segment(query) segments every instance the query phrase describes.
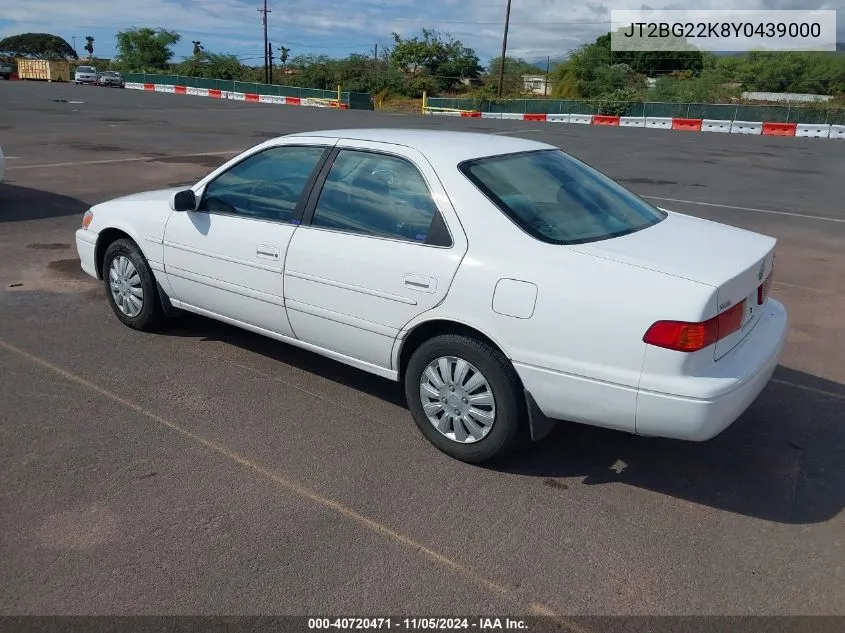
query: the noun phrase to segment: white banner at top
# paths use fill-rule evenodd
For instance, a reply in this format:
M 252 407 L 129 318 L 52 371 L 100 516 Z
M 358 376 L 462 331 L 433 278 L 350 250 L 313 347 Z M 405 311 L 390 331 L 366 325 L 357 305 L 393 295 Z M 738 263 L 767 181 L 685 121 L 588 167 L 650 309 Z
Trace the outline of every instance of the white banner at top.
M 781 51 L 836 51 L 836 10 L 642 10 L 611 10 L 611 51 L 694 51 L 746 52 L 756 50 Z

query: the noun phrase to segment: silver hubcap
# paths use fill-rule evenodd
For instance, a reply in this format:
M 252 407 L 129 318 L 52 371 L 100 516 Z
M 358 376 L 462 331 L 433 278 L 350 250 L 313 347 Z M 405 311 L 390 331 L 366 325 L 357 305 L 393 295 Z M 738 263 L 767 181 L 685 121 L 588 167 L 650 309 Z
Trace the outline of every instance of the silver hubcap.
M 133 264 L 127 257 L 120 255 L 112 260 L 109 272 L 109 280 L 111 292 L 118 309 L 125 315 L 133 318 L 139 314 L 143 307 L 143 301 L 144 295 L 139 274 Z
M 495 402 L 491 387 L 481 372 L 471 364 L 460 358 L 449 356 L 439 358 L 430 363 L 422 375 L 420 382 L 420 397 L 423 408 L 430 422 L 441 434 L 454 441 L 461 443 L 474 443 L 484 438 L 490 431 L 495 421 Z

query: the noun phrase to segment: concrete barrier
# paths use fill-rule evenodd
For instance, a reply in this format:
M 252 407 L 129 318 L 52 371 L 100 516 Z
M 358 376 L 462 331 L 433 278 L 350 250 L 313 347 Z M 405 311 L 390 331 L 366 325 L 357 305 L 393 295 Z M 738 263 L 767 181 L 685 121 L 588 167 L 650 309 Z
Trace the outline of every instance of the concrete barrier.
M 830 125 L 830 131 L 829 138 L 841 139 L 845 139 L 845 125 Z
M 672 130 L 693 131 L 701 131 L 702 123 L 703 119 L 676 118 L 672 118 Z
M 593 115 L 592 125 L 613 126 L 619 126 L 620 122 L 620 116 L 598 115 Z
M 546 122 L 547 120 L 547 113 L 527 113 L 523 115 L 523 121 Z
M 822 138 L 828 138 L 830 134 L 830 125 L 826 124 L 797 124 L 795 136 L 799 137 Z
M 760 135 L 762 134 L 763 124 L 762 122 L 736 121 L 732 121 L 731 126 L 730 133 L 735 134 L 743 134 Z
M 593 115 L 579 114 L 570 114 L 570 123 L 579 124 L 584 124 L 588 125 L 592 124 Z
M 645 126 L 646 128 L 663 129 L 672 129 L 672 117 L 647 117 Z
M 780 136 L 795 137 L 797 125 L 793 123 L 763 122 L 762 135 L 771 136 Z
M 164 93 L 175 93 L 176 86 L 170 85 L 156 84 L 154 90 L 155 92 Z
M 704 131 L 713 132 L 730 133 L 732 121 L 728 120 L 717 120 L 703 119 L 701 130 Z
M 523 118 L 523 113 L 501 113 L 501 117 L 502 119 L 511 120 L 522 120 Z
M 494 112 L 482 112 L 481 114 L 481 118 L 492 119 L 501 119 L 502 117 L 502 113 Z
M 560 123 L 570 123 L 570 114 L 547 114 L 546 119 L 547 122 Z
M 646 117 L 620 117 L 620 121 L 619 125 L 622 127 L 637 127 L 644 128 L 646 125 Z

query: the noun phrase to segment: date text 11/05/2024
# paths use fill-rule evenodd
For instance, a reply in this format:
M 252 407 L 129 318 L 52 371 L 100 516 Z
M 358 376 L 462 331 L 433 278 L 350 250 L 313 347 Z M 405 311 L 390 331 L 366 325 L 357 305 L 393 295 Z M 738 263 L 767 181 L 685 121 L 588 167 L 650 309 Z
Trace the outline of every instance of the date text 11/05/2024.
M 468 630 L 483 631 L 526 630 L 530 628 L 526 620 L 515 618 L 481 617 L 475 618 L 441 618 L 431 617 L 407 618 L 372 617 L 374 618 L 308 618 L 308 630 L 368 630 L 376 629 L 389 630 L 393 629 L 402 630 Z

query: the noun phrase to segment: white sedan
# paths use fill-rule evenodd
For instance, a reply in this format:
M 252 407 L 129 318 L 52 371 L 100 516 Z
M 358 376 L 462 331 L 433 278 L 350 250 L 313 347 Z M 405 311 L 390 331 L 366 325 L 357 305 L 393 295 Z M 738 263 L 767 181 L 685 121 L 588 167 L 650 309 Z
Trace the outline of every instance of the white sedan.
M 513 137 L 438 131 L 373 129 L 314 132 L 280 137 L 247 150 L 187 189 L 169 189 L 132 195 L 95 206 L 85 213 L 76 241 L 83 270 L 104 282 L 107 299 L 118 319 L 130 327 L 148 330 L 179 309 L 211 317 L 315 352 L 403 384 L 411 415 L 426 438 L 443 452 L 467 462 L 483 462 L 504 455 L 524 438 L 541 439 L 559 419 L 647 435 L 698 441 L 712 438 L 734 422 L 762 391 L 776 367 L 788 327 L 784 306 L 769 297 L 776 239 L 654 207 L 605 176 L 553 146 Z

